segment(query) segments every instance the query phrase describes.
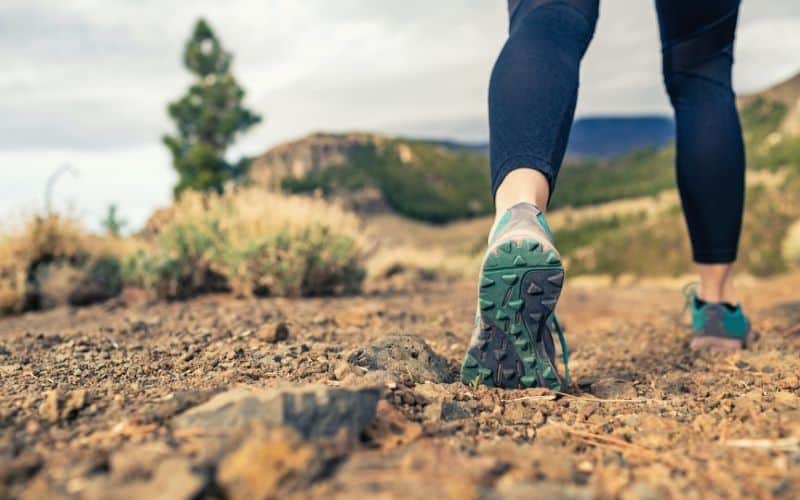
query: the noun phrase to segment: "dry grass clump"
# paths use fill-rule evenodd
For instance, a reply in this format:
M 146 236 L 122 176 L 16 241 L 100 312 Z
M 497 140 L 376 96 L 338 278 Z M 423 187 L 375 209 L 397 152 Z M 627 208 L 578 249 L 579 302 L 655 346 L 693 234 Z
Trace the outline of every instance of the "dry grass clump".
M 82 305 L 106 299 L 119 293 L 121 287 L 119 263 L 110 244 L 101 239 L 87 234 L 74 219 L 54 214 L 33 216 L 19 226 L 10 228 L 0 234 L 0 313 L 5 314 L 66 304 Z
M 232 291 L 242 294 L 297 296 L 351 293 L 359 291 L 364 275 L 362 266 L 363 246 L 357 218 L 339 207 L 318 199 L 269 193 L 255 189 L 244 189 L 222 195 L 186 193 L 167 214 L 161 213 L 158 227 L 150 227 L 149 247 L 138 250 L 123 260 L 124 275 L 127 282 L 155 290 L 161 297 L 180 298 L 208 291 Z
M 416 281 L 430 281 L 438 278 L 455 279 L 476 277 L 483 254 L 474 254 L 458 253 L 436 247 L 429 247 L 424 249 L 412 246 L 402 246 L 391 248 L 381 248 L 370 258 L 367 264 L 367 276 L 372 285 L 378 286 L 387 279 L 403 278 L 399 281 L 407 281 L 410 286 Z
M 781 245 L 781 254 L 787 263 L 795 267 L 800 263 L 800 219 L 792 223 L 788 228 Z

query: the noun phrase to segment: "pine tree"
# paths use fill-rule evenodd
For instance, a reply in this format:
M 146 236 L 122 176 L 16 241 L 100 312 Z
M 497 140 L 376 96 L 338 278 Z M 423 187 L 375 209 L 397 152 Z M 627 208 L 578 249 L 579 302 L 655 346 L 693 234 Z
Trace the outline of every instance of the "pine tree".
M 239 179 L 245 172 L 250 160 L 243 159 L 231 164 L 225 159 L 225 153 L 236 137 L 261 121 L 261 117 L 243 106 L 244 92 L 231 73 L 232 55 L 223 48 L 219 40 L 205 20 L 201 19 L 196 22 L 192 35 L 186 45 L 183 56 L 183 64 L 196 78 L 186 95 L 168 105 L 168 112 L 178 128 L 174 135 L 165 135 L 163 141 L 172 154 L 173 166 L 180 176 L 174 191 L 176 199 L 186 189 L 222 192 L 226 182 Z

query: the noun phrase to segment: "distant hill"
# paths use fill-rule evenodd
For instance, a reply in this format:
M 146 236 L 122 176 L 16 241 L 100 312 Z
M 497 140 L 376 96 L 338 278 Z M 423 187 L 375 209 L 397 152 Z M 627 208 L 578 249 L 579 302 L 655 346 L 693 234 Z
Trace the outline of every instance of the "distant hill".
M 663 147 L 673 141 L 675 136 L 675 127 L 673 118 L 663 115 L 639 115 L 637 116 L 590 116 L 577 118 L 572 126 L 566 154 L 567 159 L 606 158 L 622 155 L 637 150 Z M 462 149 L 489 154 L 489 145 L 485 142 L 462 142 L 450 140 L 431 140 L 427 142 L 455 149 Z
M 256 158 L 250 168 L 249 178 L 252 183 L 269 188 L 299 193 L 314 192 L 343 200 L 360 211 L 373 212 L 388 208 L 403 215 L 432 222 L 440 222 L 486 214 L 492 210 L 492 201 L 489 195 L 488 166 L 486 156 L 480 146 L 470 146 L 451 143 L 389 137 L 367 133 L 328 134 L 317 133 L 298 140 L 279 145 Z
M 372 133 L 354 132 L 341 134 L 318 133 L 274 147 L 254 160 L 249 175 L 250 182 L 270 189 L 297 192 L 313 192 L 342 199 L 363 213 L 390 210 L 409 217 L 436 223 L 486 214 L 492 212 L 486 145 L 389 137 Z M 672 141 L 673 126 L 670 119 L 656 116 L 627 118 L 606 117 L 584 118 L 575 123 L 572 147 L 578 151 L 593 152 L 590 156 L 572 155 L 563 166 L 550 208 L 584 206 L 656 194 L 674 187 L 674 148 L 664 146 Z M 759 93 L 742 97 L 739 102 L 747 149 L 749 168 L 774 170 L 796 163 L 800 155 L 800 75 Z M 636 149 L 615 155 L 634 144 Z
M 675 128 L 672 118 L 665 116 L 600 116 L 579 118 L 573 124 L 567 149 L 567 156 L 572 157 L 607 157 L 621 155 L 637 149 L 650 148 L 658 148 L 668 144 L 674 140 Z
M 744 109 L 756 105 L 760 102 L 768 102 L 779 108 L 783 108 L 783 115 L 777 128 L 776 132 L 783 133 L 790 136 L 800 136 L 800 72 L 792 77 L 786 80 L 757 93 L 741 96 L 739 99 L 739 108 Z

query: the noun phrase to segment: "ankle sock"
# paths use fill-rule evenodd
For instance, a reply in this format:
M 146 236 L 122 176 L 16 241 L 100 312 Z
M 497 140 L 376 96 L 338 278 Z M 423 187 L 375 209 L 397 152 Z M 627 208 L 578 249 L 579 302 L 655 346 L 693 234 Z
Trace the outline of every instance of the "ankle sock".
M 739 307 L 734 305 L 727 302 L 717 302 L 721 305 L 727 309 L 728 311 L 733 312 Z M 696 308 L 699 308 L 709 303 L 697 297 L 694 298 Z

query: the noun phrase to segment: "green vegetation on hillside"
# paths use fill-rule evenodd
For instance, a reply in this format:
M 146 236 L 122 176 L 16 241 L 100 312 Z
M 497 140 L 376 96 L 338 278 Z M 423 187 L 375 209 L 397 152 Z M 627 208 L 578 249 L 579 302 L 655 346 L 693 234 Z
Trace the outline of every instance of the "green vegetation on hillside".
M 674 145 L 665 148 L 637 150 L 619 157 L 606 160 L 591 159 L 577 162 L 567 162 L 562 168 L 550 208 L 569 206 L 578 207 L 628 198 L 653 195 L 675 186 L 674 171 Z M 768 101 L 761 97 L 757 97 L 741 109 L 740 116 L 745 137 L 748 169 L 776 169 L 797 162 L 800 157 L 800 139 L 771 136 L 779 127 L 787 112 L 786 106 L 780 102 Z M 770 143 L 770 137 L 774 137 L 774 143 Z
M 678 275 L 692 271 L 690 246 L 681 209 L 676 207 L 650 218 L 640 216 L 623 218 L 624 224 L 617 215 L 609 219 L 588 220 L 566 231 L 555 231 L 559 248 L 569 259 L 570 274 L 610 274 L 614 276 L 626 273 L 641 275 Z M 781 250 L 788 228 L 800 215 L 800 206 L 791 202 L 798 191 L 786 184 L 775 189 L 757 185 L 747 190 L 745 214 L 738 261 L 739 268 L 757 276 L 769 276 L 785 271 L 790 263 L 786 262 Z M 578 244 L 573 243 L 579 237 Z
M 377 186 L 391 207 L 402 215 L 430 222 L 442 222 L 490 213 L 493 207 L 489 191 L 488 160 L 483 152 L 423 141 L 396 139 L 387 144 L 361 146 L 351 155 L 348 163 L 319 170 L 304 177 L 283 179 L 282 186 L 284 190 L 297 193 L 319 191 L 326 195 L 354 192 L 368 186 Z M 615 158 L 568 160 L 562 167 L 550 208 L 579 207 L 630 198 L 651 196 L 675 187 L 674 163 L 675 159 L 674 146 L 637 150 Z M 757 97 L 741 109 L 741 120 L 745 134 L 748 168 L 775 170 L 797 161 L 800 156 L 800 140 L 775 134 L 787 111 L 785 104 Z M 398 150 L 406 147 L 412 154 L 404 162 Z
M 757 97 L 740 111 L 747 147 L 748 165 L 754 168 L 763 168 L 773 170 L 797 164 L 800 157 L 800 140 L 795 137 L 787 137 L 777 131 L 788 111 L 787 107 L 784 103 L 773 101 L 768 101 L 761 97 Z
M 455 219 L 488 214 L 492 209 L 492 201 L 489 195 L 488 169 L 484 155 L 464 150 L 452 149 L 422 141 L 398 140 L 385 145 L 367 145 L 359 147 L 350 157 L 347 164 L 320 170 L 305 177 L 284 179 L 281 186 L 284 190 L 296 193 L 320 190 L 326 195 L 356 191 L 370 185 L 378 186 L 391 208 L 404 215 L 431 222 L 444 222 Z M 400 148 L 406 148 L 407 159 L 401 158 Z
M 800 138 L 783 135 L 779 129 L 788 112 L 785 104 L 757 96 L 741 108 L 740 114 L 746 145 L 748 170 L 780 170 L 786 173 L 785 181 L 774 186 L 755 185 L 747 189 L 745 214 L 738 262 L 741 269 L 758 276 L 765 276 L 783 272 L 792 264 L 781 251 L 788 229 L 800 215 Z M 622 222 L 618 216 L 589 220 L 566 230 L 556 231 L 560 249 L 569 258 L 571 274 L 602 274 L 677 275 L 691 271 L 691 252 L 680 207 L 676 207 L 653 217 L 626 218 Z M 671 147 L 656 151 L 640 151 L 612 160 L 607 166 L 595 161 L 580 165 L 565 165 L 553 202 L 554 206 L 591 204 L 634 196 L 652 195 L 673 186 L 674 153 Z
M 613 215 L 607 218 L 592 219 L 588 221 L 566 229 L 556 229 L 556 242 L 560 253 L 564 255 L 570 255 L 577 250 L 593 243 L 606 234 L 612 233 L 620 229 L 643 221 L 646 217 L 646 213 L 641 212 L 637 213 L 624 215 Z
M 379 188 L 390 206 L 400 214 L 429 222 L 441 222 L 487 214 L 492 211 L 487 158 L 483 153 L 471 150 L 453 148 L 428 142 L 397 139 L 383 146 L 367 145 L 357 148 L 346 164 L 322 169 L 300 178 L 286 178 L 280 184 L 285 191 L 296 193 L 319 191 L 328 196 L 339 193 L 354 192 L 371 185 Z M 660 150 L 650 149 L 635 151 L 614 159 L 569 161 L 562 168 L 551 208 L 570 206 L 578 207 L 620 199 L 654 195 L 674 185 L 673 163 L 675 154 L 669 148 Z M 406 146 L 411 153 L 411 160 L 404 162 L 397 150 Z
M 762 142 L 771 133 L 775 131 L 786 115 L 786 106 L 779 102 L 765 100 L 763 97 L 757 97 L 740 109 L 740 117 L 746 142 L 753 144 Z
M 748 170 L 781 170 L 787 174 L 784 181 L 775 186 L 754 185 L 747 190 L 745 214 L 738 261 L 740 268 L 757 276 L 768 276 L 785 271 L 791 264 L 781 252 L 789 228 L 800 216 L 800 139 L 778 132 L 787 112 L 785 104 L 757 97 L 739 111 L 745 136 Z M 570 271 L 574 274 L 617 274 L 621 273 L 675 275 L 691 271 L 691 254 L 682 214 L 678 206 L 652 218 L 627 219 L 623 225 L 616 218 L 591 220 L 556 235 L 569 243 L 562 251 L 570 260 Z M 640 194 L 653 194 L 673 185 L 664 181 L 672 174 L 672 152 L 666 149 L 661 151 L 631 155 L 619 160 L 610 171 L 624 187 L 618 188 L 635 190 Z M 564 178 L 581 176 L 587 192 L 581 194 L 581 202 L 591 198 L 597 200 L 623 198 L 626 194 L 606 190 L 601 174 L 603 167 L 596 166 L 577 173 L 565 166 Z M 568 199 L 575 205 L 574 184 L 565 183 L 558 184 L 565 192 L 556 194 L 554 201 Z M 606 198 L 613 192 L 615 198 Z
M 426 142 L 397 139 L 386 144 L 359 148 L 346 165 L 328 168 L 303 178 L 283 180 L 284 189 L 294 192 L 320 191 L 327 195 L 353 192 L 368 186 L 378 187 L 390 205 L 400 214 L 425 221 L 442 222 L 491 212 L 492 203 L 488 191 L 488 161 L 482 152 Z M 790 225 L 800 218 L 800 139 L 780 132 L 788 111 L 784 103 L 757 96 L 748 101 L 740 110 L 749 170 L 781 171 L 786 176 L 779 184 L 755 185 L 748 188 L 739 262 L 744 270 L 761 277 L 784 271 L 790 264 L 782 254 L 781 247 Z M 643 212 L 626 215 L 599 216 L 556 231 L 560 250 L 569 259 L 571 274 L 609 274 L 676 275 L 691 271 L 691 252 L 680 207 L 676 206 L 655 216 Z M 634 151 L 616 158 L 568 160 L 562 168 L 550 208 L 582 207 L 624 199 L 654 196 L 675 187 L 674 145 L 663 148 Z
M 635 151 L 613 159 L 591 159 L 565 163 L 561 170 L 551 204 L 551 209 L 569 206 L 577 207 L 602 203 L 621 199 L 655 195 L 674 186 L 674 153 L 671 147 L 658 150 L 652 148 Z

